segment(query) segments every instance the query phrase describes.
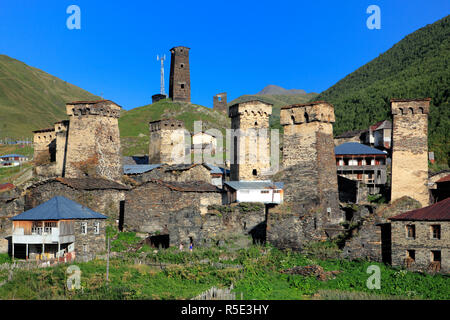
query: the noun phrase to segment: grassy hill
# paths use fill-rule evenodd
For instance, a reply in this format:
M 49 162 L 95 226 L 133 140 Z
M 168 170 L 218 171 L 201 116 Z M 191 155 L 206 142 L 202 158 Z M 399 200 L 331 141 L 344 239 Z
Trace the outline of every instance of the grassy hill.
M 78 100 L 85 100 L 98 99 L 98 97 L 80 88 L 66 82 L 43 71 L 33 67 L 29 66 L 24 63 L 4 55 L 0 55 L 0 137 L 9 137 L 13 138 L 32 137 L 31 131 L 51 126 L 53 123 L 66 117 L 64 106 L 66 102 Z
M 326 100 L 334 105 L 336 114 L 335 133 L 339 134 L 348 130 L 364 129 L 374 122 L 390 118 L 390 98 L 409 98 L 432 97 L 431 108 L 429 116 L 429 150 L 434 151 L 438 162 L 448 166 L 450 151 L 449 133 L 450 129 L 450 107 L 449 98 L 450 76 L 450 16 L 446 17 L 407 36 L 383 54 L 350 74 L 330 88 L 319 95 L 315 100 Z
M 223 130 L 230 127 L 230 121 L 226 114 L 214 110 L 200 105 L 177 102 L 173 102 L 169 99 L 165 99 L 152 104 L 140 107 L 124 112 L 119 120 L 119 126 L 123 151 L 123 155 L 148 154 L 149 134 L 148 122 L 168 118 L 174 118 L 184 121 L 187 130 L 193 132 L 194 126 L 194 121 L 202 121 L 202 126 L 203 130 L 214 128 L 224 131 Z

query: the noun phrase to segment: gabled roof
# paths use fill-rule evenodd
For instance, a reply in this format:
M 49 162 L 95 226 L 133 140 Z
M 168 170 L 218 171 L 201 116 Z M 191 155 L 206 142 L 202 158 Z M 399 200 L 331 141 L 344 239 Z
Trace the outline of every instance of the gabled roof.
M 392 122 L 388 120 L 383 120 L 385 121 L 380 121 L 375 124 L 371 126 L 370 127 L 370 128 L 372 131 L 384 129 L 392 129 Z
M 450 175 L 446 175 L 448 176 L 445 176 L 440 179 L 436 181 L 436 183 L 449 182 L 450 182 Z
M 362 144 L 355 142 L 348 142 L 335 147 L 335 155 L 386 155 L 386 153 L 382 151 Z
M 169 181 L 165 181 L 154 179 L 150 179 L 150 180 L 141 184 L 140 186 L 150 183 L 154 183 L 168 188 L 175 191 L 186 192 L 223 192 L 222 190 L 211 184 L 203 181 L 191 181 L 181 182 Z
M 58 182 L 75 189 L 80 190 L 105 190 L 109 189 L 122 190 L 129 190 L 129 187 L 121 184 L 114 181 L 101 178 L 94 178 L 90 177 L 82 178 L 65 178 L 60 177 L 52 179 L 45 180 L 34 184 L 29 188 L 33 188 L 40 185 L 52 182 Z
M 283 182 L 261 181 L 225 181 L 224 184 L 235 190 L 250 190 L 271 189 L 283 189 L 284 185 L 284 183 Z
M 78 203 L 61 196 L 57 196 L 30 210 L 24 212 L 10 219 L 14 221 L 33 220 L 60 220 L 83 219 L 106 219 L 107 217 L 88 208 Z
M 406 212 L 395 216 L 390 218 L 390 220 L 395 221 L 415 221 L 413 220 L 422 221 L 450 221 L 450 198 L 446 199 L 429 206 L 422 208 Z
M 359 136 L 364 132 L 367 130 L 354 130 L 352 131 L 347 131 L 335 137 L 336 139 L 343 138 L 349 138 L 357 136 Z

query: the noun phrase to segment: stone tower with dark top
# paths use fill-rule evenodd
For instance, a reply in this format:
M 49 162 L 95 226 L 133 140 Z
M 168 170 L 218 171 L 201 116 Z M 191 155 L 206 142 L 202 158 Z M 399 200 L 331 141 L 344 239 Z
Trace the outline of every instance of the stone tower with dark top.
M 254 100 L 233 105 L 228 109 L 228 114 L 231 119 L 231 128 L 234 133 L 232 137 L 231 159 L 230 176 L 232 181 L 268 180 L 270 177 L 267 176 L 271 166 L 270 161 L 270 145 L 269 118 L 272 113 L 272 105 L 258 100 Z
M 423 99 L 391 99 L 391 110 L 393 117 L 392 166 L 391 202 L 403 196 L 408 196 L 413 198 L 420 202 L 423 206 L 429 206 L 428 177 L 428 117 L 430 105 L 430 98 Z
M 186 132 L 183 121 L 175 119 L 162 119 L 164 120 L 153 121 L 149 123 L 150 136 L 149 151 L 149 164 L 179 164 L 184 163 L 186 152 Z M 188 142 L 190 148 L 190 138 Z
M 280 122 L 284 127 L 283 144 L 283 169 L 274 176 L 274 181 L 284 181 L 284 203 L 269 210 L 267 223 L 268 229 L 267 237 L 270 242 L 279 247 L 301 248 L 305 242 L 321 240 L 332 238 L 341 232 L 343 228 L 338 224 L 343 221 L 344 216 L 339 207 L 338 190 L 335 155 L 334 156 L 333 124 L 335 120 L 334 107 L 323 100 L 306 104 L 297 104 L 281 107 Z
M 66 110 L 69 117 L 69 129 L 67 137 L 67 150 L 65 162 L 64 175 L 67 178 L 97 177 L 112 180 L 119 181 L 123 175 L 120 138 L 118 121 L 122 107 L 109 100 L 101 100 L 99 101 L 79 101 L 66 104 Z
M 190 78 L 189 55 L 189 48 L 183 46 L 173 47 L 170 51 L 171 53 L 170 82 L 169 85 L 169 96 L 173 101 L 190 102 L 190 91 L 191 87 Z

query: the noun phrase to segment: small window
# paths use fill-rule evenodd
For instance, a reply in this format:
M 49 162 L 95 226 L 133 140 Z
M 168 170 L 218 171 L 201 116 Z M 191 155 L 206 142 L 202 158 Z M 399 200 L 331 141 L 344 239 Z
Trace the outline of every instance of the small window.
M 99 222 L 96 222 L 94 225 L 94 234 L 98 234 L 100 233 L 100 229 Z
M 253 169 L 252 172 L 253 176 L 257 176 L 257 169 Z
M 439 250 L 434 250 L 432 251 L 431 252 L 431 261 L 434 262 L 441 262 L 441 251 Z
M 185 87 L 185 85 L 183 84 L 181 84 L 181 88 L 184 89 Z
M 431 233 L 432 239 L 441 239 L 441 229 L 440 225 L 432 225 L 431 228 Z
M 407 259 L 409 259 L 413 261 L 415 261 L 415 250 L 407 250 Z
M 87 234 L 87 222 L 82 222 L 81 225 L 81 233 L 83 234 Z
M 261 190 L 261 194 L 267 194 L 270 192 L 267 190 Z
M 182 62 L 180 65 L 181 68 L 184 68 L 184 64 Z
M 407 225 L 406 228 L 407 234 L 407 238 L 411 239 L 415 239 L 416 235 L 415 229 L 415 225 Z

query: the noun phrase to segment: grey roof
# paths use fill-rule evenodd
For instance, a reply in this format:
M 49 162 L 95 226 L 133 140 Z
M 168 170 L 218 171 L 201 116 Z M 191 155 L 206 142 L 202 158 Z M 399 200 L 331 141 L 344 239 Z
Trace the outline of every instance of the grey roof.
M 335 147 L 335 155 L 375 155 L 379 154 L 382 155 L 386 155 L 386 153 L 382 151 L 362 144 L 355 142 L 348 142 Z
M 152 164 L 148 165 L 125 165 L 123 166 L 124 174 L 140 174 L 151 171 L 162 166 L 162 164 Z
M 122 161 L 123 165 L 146 165 L 149 163 L 149 159 L 147 155 L 141 155 L 143 156 L 135 155 L 133 156 L 124 156 Z
M 209 164 L 205 163 L 204 165 L 209 169 L 211 174 L 229 174 L 229 170 L 224 168 Z
M 57 196 L 32 209 L 24 212 L 10 219 L 14 221 L 25 220 L 55 220 L 78 219 L 106 219 L 107 217 L 88 208 L 78 203 L 61 196 Z
M 261 181 L 226 181 L 225 184 L 235 190 L 252 189 L 283 189 L 284 185 L 284 183 L 283 182 Z

